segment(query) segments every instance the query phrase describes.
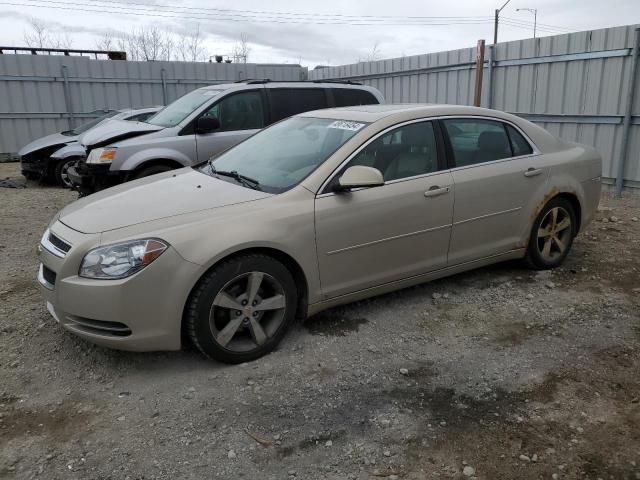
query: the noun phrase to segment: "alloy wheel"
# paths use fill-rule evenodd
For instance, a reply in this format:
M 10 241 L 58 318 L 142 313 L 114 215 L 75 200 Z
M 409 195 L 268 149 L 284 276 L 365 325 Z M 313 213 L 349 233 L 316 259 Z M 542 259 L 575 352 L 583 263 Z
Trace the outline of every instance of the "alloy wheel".
M 65 162 L 62 166 L 60 172 L 60 179 L 64 187 L 71 188 L 73 185 L 69 177 L 68 172 L 69 168 L 76 162 L 72 160 L 71 161 Z
M 209 325 L 214 339 L 221 347 L 234 352 L 246 352 L 257 349 L 276 333 L 285 320 L 286 300 L 283 286 L 272 276 L 263 272 L 253 271 L 239 275 L 225 284 L 215 297 L 212 303 L 209 314 Z
M 547 262 L 552 262 L 564 254 L 570 244 L 572 233 L 572 224 L 571 217 L 568 211 L 561 207 L 557 206 L 550 209 L 540 223 L 537 233 L 537 245 L 540 256 Z

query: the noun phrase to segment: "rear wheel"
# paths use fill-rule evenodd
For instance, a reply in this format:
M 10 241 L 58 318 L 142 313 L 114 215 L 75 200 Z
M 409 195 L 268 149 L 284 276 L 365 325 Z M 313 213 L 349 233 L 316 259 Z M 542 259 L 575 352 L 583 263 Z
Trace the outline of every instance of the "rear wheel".
M 575 211 L 571 203 L 563 198 L 554 198 L 546 204 L 534 222 L 527 251 L 526 260 L 531 268 L 542 269 L 550 269 L 559 266 L 567 256 L 577 233 L 577 224 Z
M 138 179 L 172 170 L 174 169 L 168 165 L 158 164 L 142 168 L 142 169 L 134 173 L 132 179 Z
M 79 159 L 75 158 L 70 158 L 68 159 L 63 159 L 57 163 L 54 172 L 54 179 L 56 183 L 60 186 L 67 188 L 71 188 L 73 185 L 69 177 L 68 172 L 69 168 Z
M 207 356 L 226 363 L 240 363 L 256 359 L 272 351 L 282 339 L 295 316 L 297 295 L 295 283 L 289 270 L 278 261 L 266 255 L 252 254 L 225 261 L 215 268 L 204 277 L 190 298 L 185 319 L 188 335 L 197 348 Z

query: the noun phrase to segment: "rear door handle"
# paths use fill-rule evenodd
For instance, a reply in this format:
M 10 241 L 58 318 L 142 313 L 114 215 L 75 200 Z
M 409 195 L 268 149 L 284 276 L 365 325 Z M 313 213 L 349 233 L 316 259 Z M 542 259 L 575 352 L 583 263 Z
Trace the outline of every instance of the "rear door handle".
M 441 187 L 439 186 L 433 186 L 423 193 L 426 198 L 435 197 L 444 194 L 449 193 L 450 189 L 450 186 Z
M 532 168 L 528 168 L 524 173 L 524 176 L 527 177 L 531 177 L 539 175 L 542 173 L 542 169 L 538 169 L 531 167 Z

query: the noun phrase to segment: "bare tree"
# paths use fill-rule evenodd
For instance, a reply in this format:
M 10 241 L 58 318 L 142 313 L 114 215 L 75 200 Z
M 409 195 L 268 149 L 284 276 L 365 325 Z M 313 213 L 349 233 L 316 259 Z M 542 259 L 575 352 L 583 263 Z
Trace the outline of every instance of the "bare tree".
M 195 62 L 200 61 L 205 61 L 207 56 L 206 50 L 203 46 L 203 37 L 200 31 L 200 26 L 198 23 L 193 31 L 187 34 L 182 34 L 176 42 L 178 51 L 175 57 L 183 61 Z
M 116 41 L 111 33 L 104 33 L 96 42 L 96 49 L 99 50 L 109 51 L 116 48 Z
M 37 48 L 41 48 L 50 47 L 50 37 L 46 23 L 36 18 L 30 18 L 29 23 L 30 31 L 24 31 L 23 38 L 28 47 Z
M 367 61 L 374 61 L 379 60 L 381 56 L 381 52 L 379 48 L 379 43 L 377 40 L 374 44 L 367 57 Z
M 241 63 L 239 62 L 247 63 L 251 48 L 248 43 L 248 37 L 245 33 L 241 33 L 240 39 L 236 44 L 233 49 L 232 55 L 234 59 L 234 63 Z
M 34 48 L 52 48 L 67 49 L 72 48 L 73 40 L 68 33 L 64 33 L 64 35 L 51 33 L 47 23 L 36 18 L 31 18 L 29 21 L 30 31 L 25 31 L 23 37 L 27 46 Z

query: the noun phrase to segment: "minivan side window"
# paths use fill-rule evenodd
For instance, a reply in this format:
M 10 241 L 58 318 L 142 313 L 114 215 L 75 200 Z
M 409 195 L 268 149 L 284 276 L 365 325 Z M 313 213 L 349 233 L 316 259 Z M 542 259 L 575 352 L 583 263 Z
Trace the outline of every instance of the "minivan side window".
M 375 96 L 368 91 L 354 88 L 353 89 L 339 88 L 332 88 L 331 91 L 333 95 L 336 107 L 377 104 L 379 103 Z
M 349 162 L 348 166 L 359 165 L 374 167 L 381 171 L 385 181 L 401 179 L 438 171 L 438 151 L 433 122 L 426 121 L 424 122 L 414 123 L 399 127 L 377 138 L 370 143 Z
M 219 131 L 231 131 L 240 130 L 259 129 L 264 127 L 264 114 L 262 97 L 259 91 L 244 91 L 227 96 L 221 99 L 212 106 L 204 115 L 206 116 L 217 117 L 220 122 L 220 127 Z
M 449 138 L 456 166 L 467 166 L 512 157 L 513 155 L 510 141 L 503 122 L 481 119 L 456 118 L 457 119 L 447 119 L 443 121 Z
M 271 106 L 272 116 L 270 121 L 275 122 L 287 117 L 300 113 L 325 108 L 328 106 L 324 89 L 320 88 L 274 88 L 268 90 Z

